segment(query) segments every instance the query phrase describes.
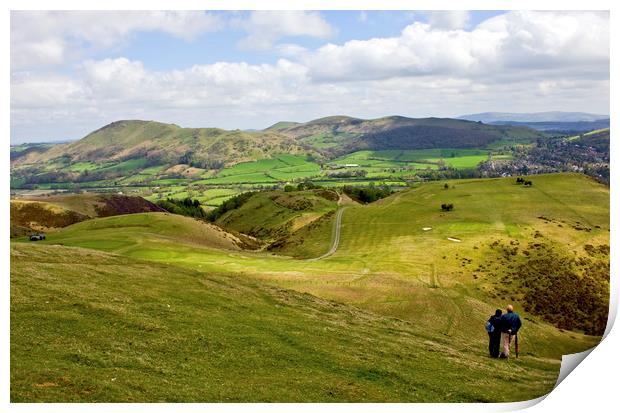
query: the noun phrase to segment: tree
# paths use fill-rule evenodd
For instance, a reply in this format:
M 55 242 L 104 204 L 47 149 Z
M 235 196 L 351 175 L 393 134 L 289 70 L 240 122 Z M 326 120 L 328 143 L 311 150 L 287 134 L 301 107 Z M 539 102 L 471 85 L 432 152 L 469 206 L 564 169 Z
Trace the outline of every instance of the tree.
M 454 205 L 450 203 L 451 204 L 445 204 L 445 203 L 441 205 L 441 209 L 444 211 L 451 211 L 454 207 Z
M 287 185 L 284 187 L 284 191 L 287 192 L 293 192 L 295 188 L 293 188 L 295 187 L 291 185 Z

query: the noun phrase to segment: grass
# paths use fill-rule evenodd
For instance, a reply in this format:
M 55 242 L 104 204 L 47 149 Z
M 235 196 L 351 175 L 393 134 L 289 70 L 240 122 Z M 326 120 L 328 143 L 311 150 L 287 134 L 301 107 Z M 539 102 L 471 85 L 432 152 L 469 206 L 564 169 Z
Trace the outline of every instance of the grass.
M 417 334 L 409 323 L 376 315 L 309 295 L 267 286 L 249 279 L 210 274 L 83 249 L 52 246 L 13 245 L 11 249 L 11 402 L 133 402 L 278 401 L 282 402 L 379 401 L 495 401 L 510 398 L 527 399 L 534 392 L 544 392 L 553 386 L 558 366 L 557 362 L 526 360 L 515 363 L 502 363 L 484 358 L 482 354 L 462 356 L 445 344 L 434 343 Z M 536 383 L 520 376 L 523 369 L 536 370 Z M 520 378 L 509 382 L 501 378 L 516 375 Z M 462 380 L 462 371 L 467 371 L 470 379 Z
M 217 224 L 232 230 L 250 235 L 266 242 L 272 242 L 287 236 L 329 212 L 333 212 L 337 207 L 337 203 L 322 196 L 325 190 L 312 191 L 305 191 L 283 192 L 284 191 L 260 192 L 255 194 L 239 208 L 229 211 L 217 220 Z M 333 191 L 327 191 L 327 195 L 333 197 Z
M 383 387 L 381 392 L 334 393 L 334 400 L 514 401 L 537 397 L 549 392 L 556 380 L 561 355 L 585 350 L 596 344 L 600 338 L 557 329 L 535 314 L 524 310 L 520 297 L 497 296 L 497 285 L 488 276 L 480 276 L 479 265 L 489 266 L 496 276 L 506 275 L 509 271 L 488 250 L 494 241 L 526 243 L 535 240 L 537 231 L 559 256 L 587 256 L 586 245 L 609 245 L 609 189 L 577 174 L 535 175 L 531 189 L 515 184 L 513 178 L 452 181 L 446 190 L 443 182 L 422 184 L 367 206 L 350 206 L 343 215 L 340 245 L 336 253 L 325 260 L 309 262 L 261 252 L 225 250 L 182 236 L 184 226 L 171 221 L 154 220 L 146 217 L 165 214 L 144 214 L 82 222 L 50 235 L 41 245 L 57 244 L 98 249 L 120 254 L 127 260 L 147 260 L 155 266 L 166 266 L 164 281 L 189 271 L 200 277 L 228 274 L 240 282 L 291 290 L 352 306 L 345 311 L 370 311 L 391 331 L 396 329 L 388 326 L 395 318 L 408 327 L 408 336 L 393 347 L 386 337 L 365 341 L 375 334 L 370 321 L 359 337 L 354 322 L 340 323 L 336 329 L 343 340 L 352 338 L 349 344 L 333 345 L 342 358 L 357 354 L 371 362 L 346 380 L 356 386 L 369 381 Z M 486 358 L 484 322 L 497 307 L 501 308 L 511 301 L 525 321 L 520 338 L 521 358 L 504 363 Z M 280 367 L 290 384 L 282 385 L 277 381 L 260 389 L 279 389 L 269 397 L 256 392 L 253 400 L 309 400 L 294 390 L 300 377 L 310 380 L 315 373 L 310 363 L 280 358 L 287 367 Z M 250 376 L 270 377 L 269 354 L 275 351 L 270 346 L 266 354 L 254 357 L 234 354 L 240 364 L 254 368 Z M 296 347 L 315 342 L 291 332 L 299 331 L 282 321 L 278 338 Z M 223 376 L 202 376 L 209 383 L 226 383 L 224 390 L 236 384 L 239 401 L 247 388 L 236 381 L 234 370 Z M 168 296 L 166 283 L 149 280 L 138 286 L 148 297 Z M 186 315 L 174 323 L 187 334 L 203 330 L 193 324 L 204 318 Z M 228 302 L 228 310 L 246 305 L 248 313 L 262 316 L 265 309 L 255 310 L 243 300 L 254 296 L 248 293 Z M 331 345 L 329 339 L 319 333 L 319 343 L 310 346 L 334 367 L 340 365 L 322 351 Z M 22 340 L 12 367 L 27 363 L 27 339 Z M 416 384 L 393 394 L 385 388 L 414 376 Z M 148 400 L 160 400 L 163 390 L 147 387 Z M 80 359 L 63 359 L 56 366 L 75 369 Z M 25 269 L 46 261 L 34 258 L 17 274 L 30 274 Z M 455 209 L 447 214 L 439 209 L 440 203 L 454 203 Z M 308 234 L 297 248 L 301 253 L 314 239 Z M 20 301 L 26 292 L 12 287 L 12 300 Z M 176 360 L 173 353 L 155 359 L 154 363 L 167 365 L 166 358 Z M 75 339 L 76 348 L 89 348 L 87 338 Z M 324 400 L 307 382 L 311 400 Z M 95 333 L 89 340 L 101 344 L 105 333 Z M 540 215 L 565 223 L 560 226 L 541 220 Z M 121 321 L 133 311 L 109 315 Z M 186 401 L 195 400 L 190 391 L 179 396 Z M 123 290 L 124 284 L 112 277 L 110 283 Z M 39 282 L 45 288 L 60 275 Z M 131 375 L 130 383 L 141 383 L 146 379 Z M 173 289 L 183 302 L 185 288 Z M 573 228 L 578 222 L 589 228 L 589 232 Z M 356 354 L 358 338 L 366 350 Z M 378 349 L 385 359 L 367 355 Z M 82 380 L 90 379 L 83 371 L 75 374 Z M 38 371 L 28 364 L 21 372 Z M 12 266 L 28 261 L 12 258 Z M 462 239 L 460 243 L 450 242 L 448 236 Z M 74 336 L 61 333 L 60 342 Z M 248 215 L 245 223 L 260 222 Z M 133 278 L 143 273 L 128 269 Z M 72 302 L 91 302 L 87 296 Z M 318 375 L 319 381 L 328 382 L 327 376 Z M 55 347 L 41 358 L 55 354 Z M 394 357 L 400 361 L 394 364 L 386 360 Z M 101 328 L 113 323 L 101 320 Z M 168 382 L 178 383 L 176 374 Z M 29 325 L 13 321 L 12 326 Z M 55 341 L 44 340 L 49 348 Z M 305 308 L 304 314 L 317 314 Z M 160 332 L 173 328 L 167 324 Z M 181 337 L 172 343 L 184 343 Z M 100 365 L 95 371 L 105 371 Z
M 314 177 L 321 174 L 321 169 L 319 165 L 313 162 L 309 162 L 302 156 L 290 155 L 284 154 L 273 158 L 257 160 L 257 161 L 239 163 L 224 169 L 218 173 L 215 177 L 196 181 L 197 184 L 210 185 L 260 183 L 282 183 L 302 180 L 308 178 Z
M 425 169 L 429 167 L 436 169 L 442 162 L 446 165 L 458 169 L 467 169 L 476 167 L 479 163 L 488 159 L 490 151 L 483 149 L 423 149 L 419 150 L 399 150 L 361 151 L 355 152 L 334 160 L 332 163 L 337 165 L 352 164 L 356 164 L 366 169 L 367 167 L 398 168 Z

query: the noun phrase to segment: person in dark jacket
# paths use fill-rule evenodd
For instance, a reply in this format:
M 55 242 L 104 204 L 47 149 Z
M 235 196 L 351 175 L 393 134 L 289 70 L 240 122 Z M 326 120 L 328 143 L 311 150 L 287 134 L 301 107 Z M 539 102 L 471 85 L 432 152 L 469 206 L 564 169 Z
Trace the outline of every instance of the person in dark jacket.
M 501 332 L 502 352 L 499 358 L 508 358 L 510 350 L 510 344 L 514 336 L 516 336 L 522 324 L 520 317 L 518 313 L 514 312 L 512 305 L 508 305 L 507 310 L 505 314 L 501 316 L 500 327 L 501 325 Z
M 491 357 L 495 358 L 499 357 L 500 350 L 501 328 L 501 321 L 502 311 L 499 309 L 497 309 L 494 315 L 491 316 L 487 322 L 487 330 L 489 337 L 489 353 Z

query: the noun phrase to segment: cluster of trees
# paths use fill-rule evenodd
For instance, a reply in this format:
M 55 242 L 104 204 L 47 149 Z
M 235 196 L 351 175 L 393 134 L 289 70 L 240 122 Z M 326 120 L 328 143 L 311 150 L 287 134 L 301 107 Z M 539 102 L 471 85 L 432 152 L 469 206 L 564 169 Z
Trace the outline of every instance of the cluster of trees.
M 213 222 L 215 221 L 228 211 L 236 209 L 240 207 L 248 201 L 256 192 L 248 192 L 242 193 L 231 198 L 222 203 L 220 206 L 212 210 L 208 213 L 206 217 L 209 221 Z
M 169 198 L 157 202 L 157 205 L 169 212 L 176 214 L 188 216 L 201 219 L 207 219 L 207 214 L 202 207 L 200 202 L 196 199 L 192 199 L 188 197 L 182 200 L 180 200 Z
M 427 181 L 431 181 L 452 179 L 456 179 L 479 178 L 482 174 L 477 170 L 473 168 L 467 169 L 457 169 L 450 167 L 444 167 L 436 170 L 430 169 L 420 170 L 416 171 L 416 175 L 419 179 Z
M 287 192 L 292 192 L 296 190 L 299 191 L 317 189 L 319 189 L 323 187 L 314 183 L 310 181 L 305 181 L 300 183 L 296 186 L 291 185 L 287 185 L 284 187 L 284 191 Z
M 329 172 L 328 175 L 331 178 L 353 178 L 364 177 L 367 175 L 367 171 L 362 169 L 358 170 L 348 170 L 332 172 Z
M 182 164 L 186 164 L 192 167 L 210 170 L 211 169 L 219 170 L 224 168 L 225 164 L 221 159 L 212 159 L 206 158 L 206 159 L 198 157 L 193 151 L 189 151 L 179 157 L 178 163 Z
M 449 204 L 443 203 L 445 204 L 441 204 L 441 209 L 444 211 L 451 211 L 454 207 L 455 206 L 451 203 Z
M 376 187 L 372 184 L 364 187 L 356 186 L 345 185 L 342 191 L 352 198 L 360 202 L 365 203 L 370 203 L 386 197 L 394 193 L 394 191 L 387 186 Z

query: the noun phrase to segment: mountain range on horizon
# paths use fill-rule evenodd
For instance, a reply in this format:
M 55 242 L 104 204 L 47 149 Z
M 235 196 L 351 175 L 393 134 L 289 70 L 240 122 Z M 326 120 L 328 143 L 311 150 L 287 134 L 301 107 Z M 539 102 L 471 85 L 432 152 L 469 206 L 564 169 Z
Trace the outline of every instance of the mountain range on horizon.
M 341 123 L 346 120 L 358 124 L 363 123 L 367 124 L 383 120 L 412 120 L 421 121 L 425 119 L 448 119 L 480 122 L 491 125 L 501 125 L 526 127 L 541 131 L 551 130 L 568 131 L 585 131 L 609 127 L 609 115 L 604 115 L 579 112 L 549 111 L 545 112 L 522 113 L 504 112 L 487 112 L 464 115 L 456 117 L 438 117 L 416 118 L 395 115 L 372 119 L 366 119 L 343 115 L 329 116 L 311 120 L 306 122 L 280 121 L 263 129 L 257 128 L 244 129 L 240 132 L 257 133 L 269 131 L 278 132 L 282 130 L 295 129 L 296 126 L 332 123 L 337 119 Z M 27 144 L 64 144 L 78 141 L 83 138 L 72 139 L 61 138 L 49 141 L 42 141 L 34 139 L 32 141 L 13 144 L 10 146 L 17 146 Z M 225 130 L 217 127 L 202 127 L 198 128 L 182 128 L 185 129 L 200 129 Z M 129 120 L 120 120 L 110 123 L 125 122 Z M 178 126 L 175 123 L 170 123 L 170 125 Z
M 522 113 L 510 112 L 487 112 L 463 115 L 456 118 L 459 119 L 474 121 L 480 121 L 484 123 L 505 122 L 525 122 L 529 123 L 536 122 L 589 122 L 605 120 L 611 117 L 608 115 L 604 115 L 581 112 L 547 111 L 543 112 Z
M 343 116 L 331 116 L 304 123 L 279 122 L 261 131 L 226 130 L 217 128 L 184 128 L 177 125 L 152 121 L 134 120 L 117 121 L 96 130 L 79 140 L 64 144 L 44 145 L 19 152 L 14 150 L 12 156 L 12 164 L 35 164 L 56 159 L 68 159 L 72 162 L 88 161 L 101 162 L 142 158 L 161 163 L 197 163 L 207 166 L 225 165 L 262 158 L 278 153 L 305 154 L 329 158 L 360 150 L 405 149 L 418 149 L 448 147 L 457 148 L 477 148 L 505 138 L 534 139 L 544 136 L 541 132 L 526 127 L 507 125 L 490 125 L 482 123 L 448 118 L 411 118 L 395 116 L 366 120 Z

